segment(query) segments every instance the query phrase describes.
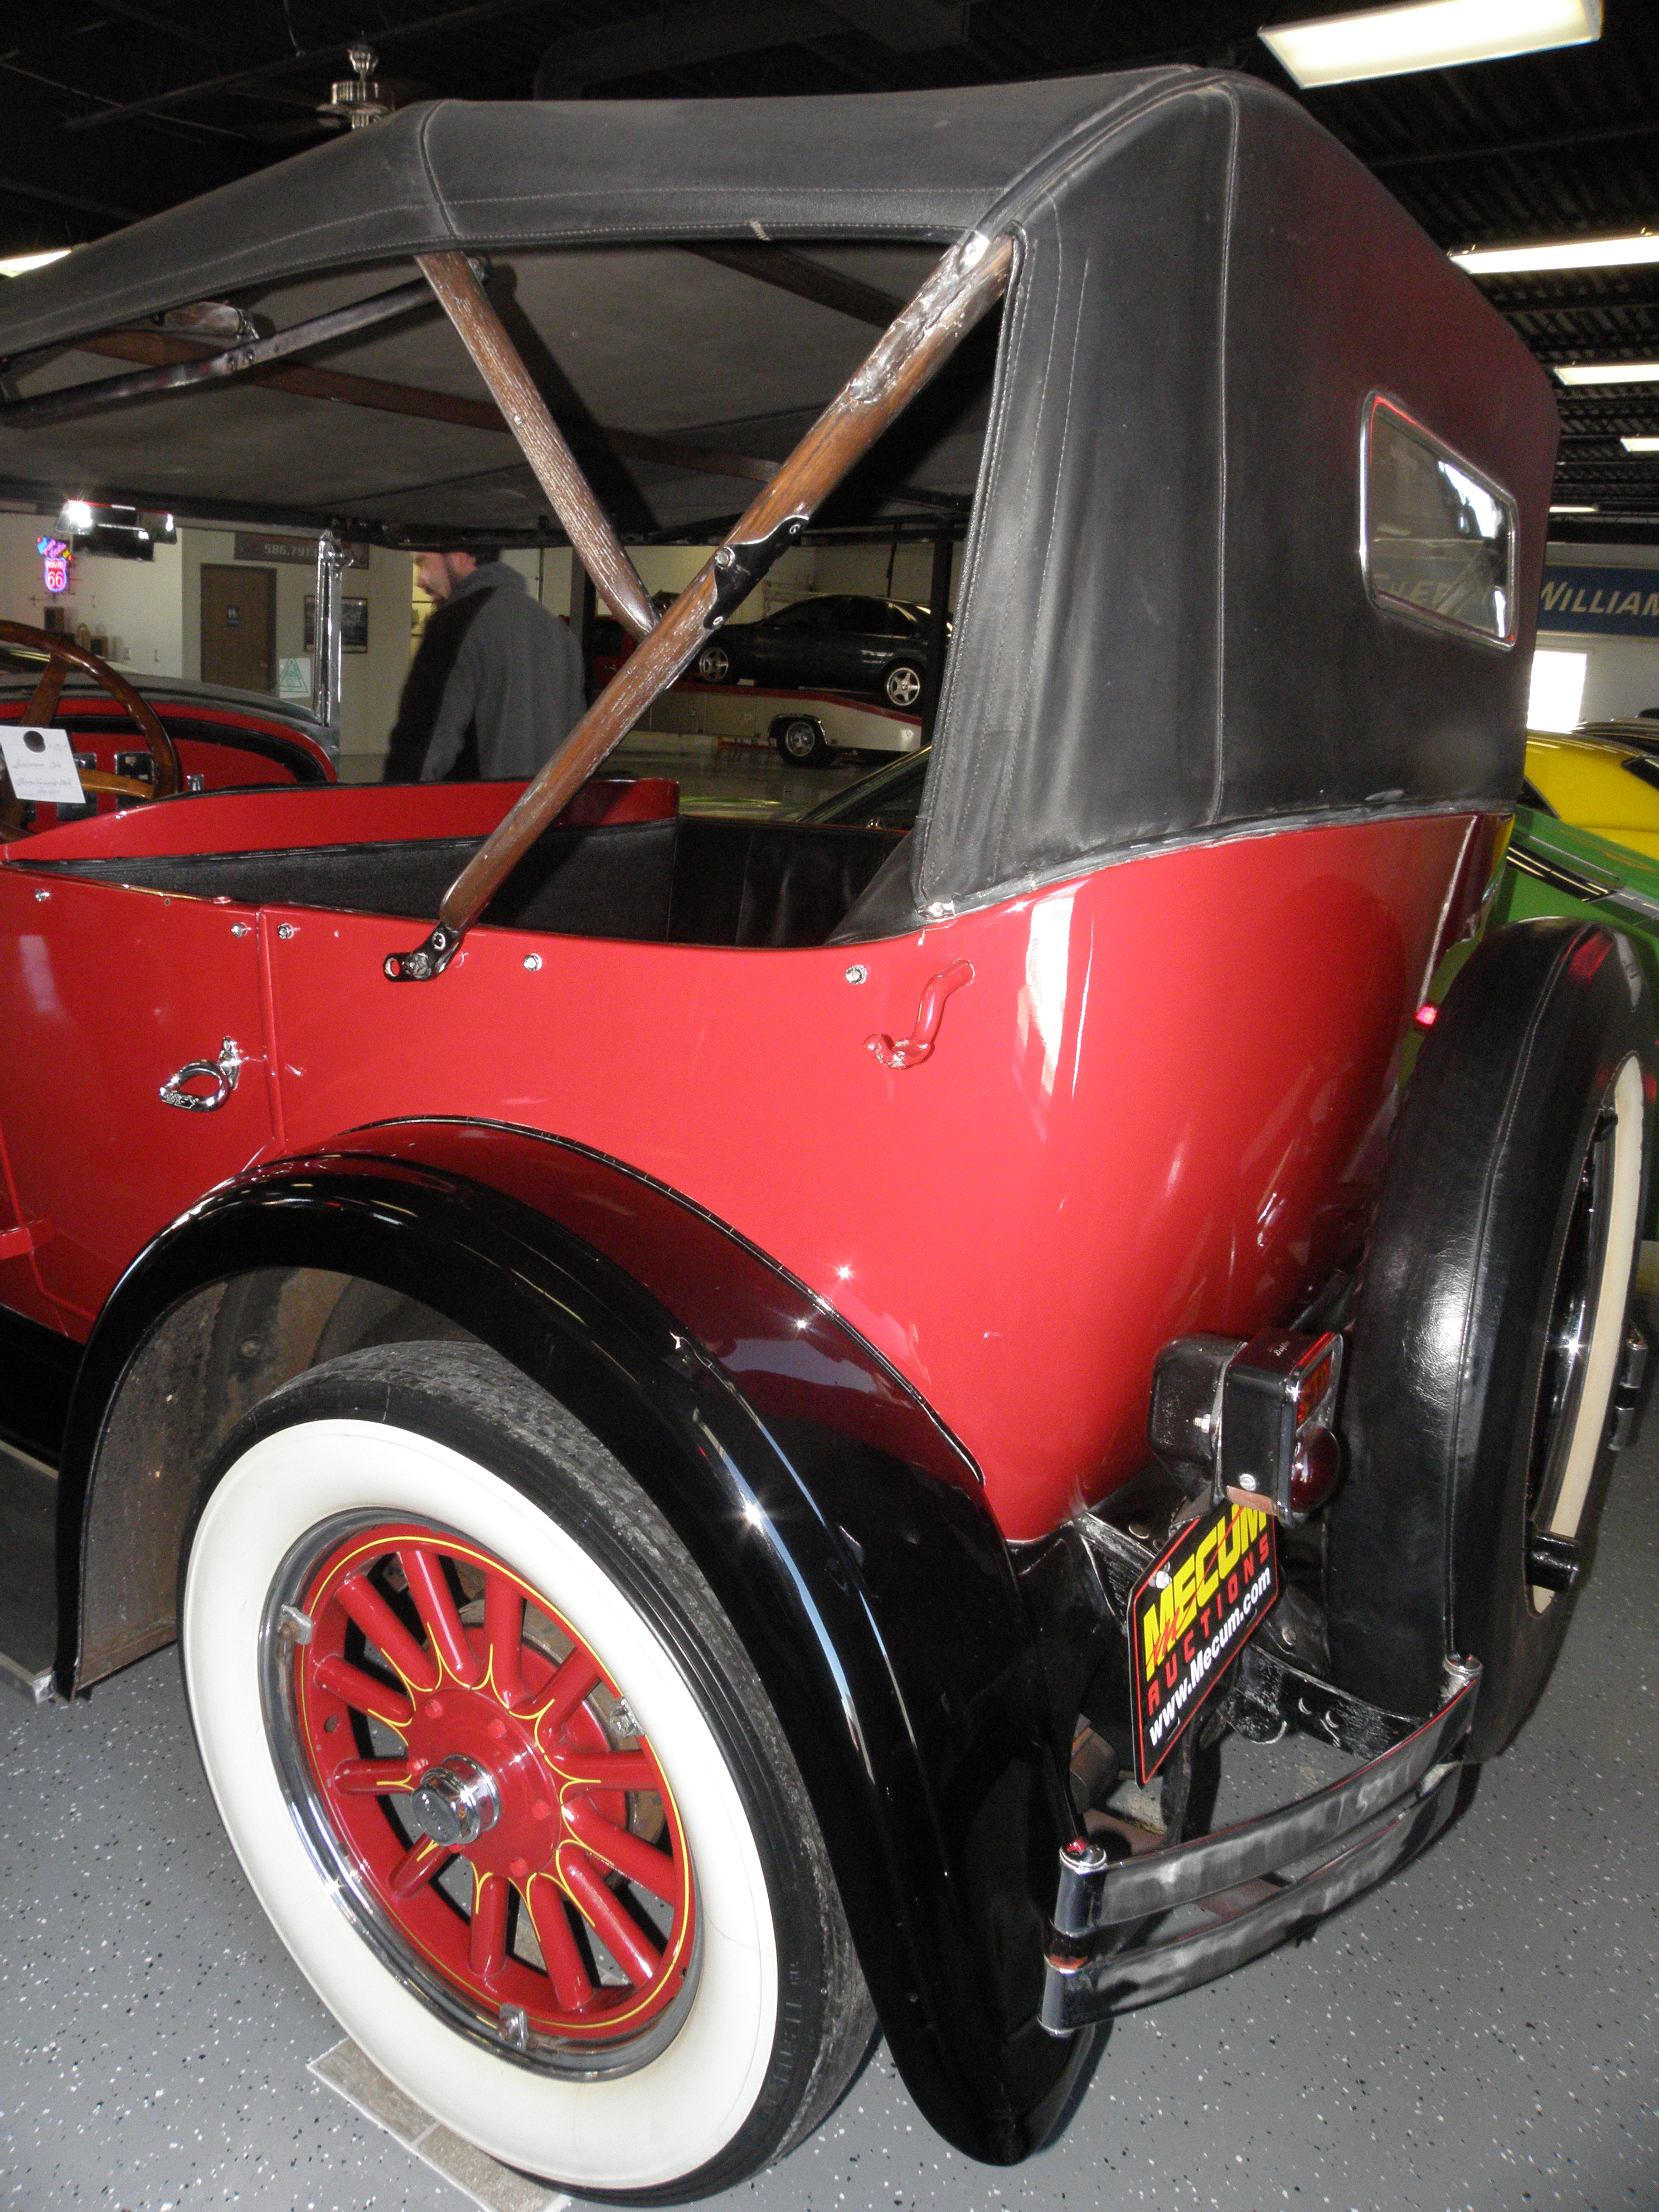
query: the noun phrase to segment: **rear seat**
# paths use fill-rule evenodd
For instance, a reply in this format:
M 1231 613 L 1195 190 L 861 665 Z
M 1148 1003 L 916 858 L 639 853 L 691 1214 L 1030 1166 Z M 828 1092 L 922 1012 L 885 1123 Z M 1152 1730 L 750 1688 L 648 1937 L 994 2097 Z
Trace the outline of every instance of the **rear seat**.
M 816 945 L 827 940 L 899 841 L 898 832 L 832 825 L 750 823 L 681 817 L 590 827 L 557 826 L 546 832 L 502 886 L 484 917 L 485 923 L 545 934 L 752 948 Z M 222 854 L 158 855 L 40 864 L 42 872 L 204 898 L 227 897 L 245 904 L 317 908 L 431 921 L 446 890 L 482 842 L 469 838 L 290 848 Z

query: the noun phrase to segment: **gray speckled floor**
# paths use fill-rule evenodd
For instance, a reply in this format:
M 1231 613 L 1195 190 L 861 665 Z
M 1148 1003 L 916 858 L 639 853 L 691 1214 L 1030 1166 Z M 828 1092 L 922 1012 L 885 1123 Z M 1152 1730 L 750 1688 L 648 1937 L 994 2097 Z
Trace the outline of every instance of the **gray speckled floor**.
M 1027 2166 L 1003 2172 L 969 2165 L 932 2134 L 880 2051 L 836 2115 L 784 2166 L 716 2202 L 758 2212 L 996 2212 L 999 2207 L 1194 2206 L 1200 2211 L 1512 2212 L 1527 2206 L 1659 2212 L 1659 1416 L 1650 1413 L 1643 1439 L 1618 1468 L 1595 1576 L 1547 1698 L 1514 1752 L 1486 1771 L 1468 1814 L 1431 1854 L 1298 1948 L 1117 2027 L 1060 2139 Z M 190 1741 L 175 1662 L 167 1653 L 122 1675 L 73 1712 L 0 1705 L 0 2203 L 36 2212 L 69 2203 L 141 2212 L 240 2203 L 264 2212 L 362 2212 L 376 2206 L 463 2212 L 463 2198 L 306 2071 L 338 2033 L 264 1925 L 219 1833 Z

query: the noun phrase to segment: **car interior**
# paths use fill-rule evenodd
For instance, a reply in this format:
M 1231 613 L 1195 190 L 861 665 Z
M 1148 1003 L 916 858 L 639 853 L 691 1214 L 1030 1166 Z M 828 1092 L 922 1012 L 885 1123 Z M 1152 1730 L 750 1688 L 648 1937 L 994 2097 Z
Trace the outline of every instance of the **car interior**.
M 676 817 L 654 821 L 553 827 L 524 856 L 491 903 L 484 922 L 547 934 L 699 945 L 777 948 L 820 945 L 836 933 L 902 838 L 889 830 Z M 249 905 L 313 908 L 426 921 L 483 840 L 467 836 L 209 854 L 171 854 L 30 862 L 65 876 L 204 899 L 228 899 Z

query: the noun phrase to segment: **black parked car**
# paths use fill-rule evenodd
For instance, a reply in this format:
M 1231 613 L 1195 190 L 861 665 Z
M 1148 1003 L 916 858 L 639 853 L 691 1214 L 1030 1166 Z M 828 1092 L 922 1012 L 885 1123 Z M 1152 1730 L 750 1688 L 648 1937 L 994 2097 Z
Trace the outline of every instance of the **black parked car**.
M 705 682 L 719 684 L 750 677 L 758 683 L 879 693 L 892 708 L 912 710 L 921 699 L 926 669 L 929 610 L 923 606 L 860 595 L 822 595 L 795 601 L 754 623 L 734 623 L 708 644 L 696 660 L 696 674 Z

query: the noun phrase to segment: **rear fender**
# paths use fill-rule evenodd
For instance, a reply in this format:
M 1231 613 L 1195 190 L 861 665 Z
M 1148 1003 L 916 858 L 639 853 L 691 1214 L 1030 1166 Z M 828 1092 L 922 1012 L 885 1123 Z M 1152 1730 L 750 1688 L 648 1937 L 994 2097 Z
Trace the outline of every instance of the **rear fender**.
M 897 1375 L 810 1292 L 720 1223 L 656 1185 L 580 1148 L 489 1125 L 424 1121 L 357 1132 L 324 1156 L 268 1169 L 202 1201 L 134 1262 L 99 1319 L 76 1383 L 60 1475 L 60 1683 L 72 1687 L 100 1630 L 88 1594 L 112 1586 L 108 1552 L 135 1545 L 164 1471 L 131 1447 L 149 1409 L 196 1376 L 231 1376 L 239 1346 L 212 1352 L 211 1285 L 353 1278 L 404 1294 L 495 1350 L 576 1413 L 641 1481 L 683 1537 L 742 1634 L 786 1729 L 816 1806 L 866 1975 L 901 2072 L 933 2124 L 970 2155 L 1012 2163 L 1042 2141 L 1083 2060 L 1087 2036 L 1057 2045 L 1036 2025 L 1042 1981 L 1043 1891 L 1072 1823 L 1037 1657 L 1009 1559 L 969 1458 Z M 172 1510 L 181 1527 L 204 1464 L 182 1468 Z M 146 1353 L 172 1325 L 179 1349 L 165 1377 Z

